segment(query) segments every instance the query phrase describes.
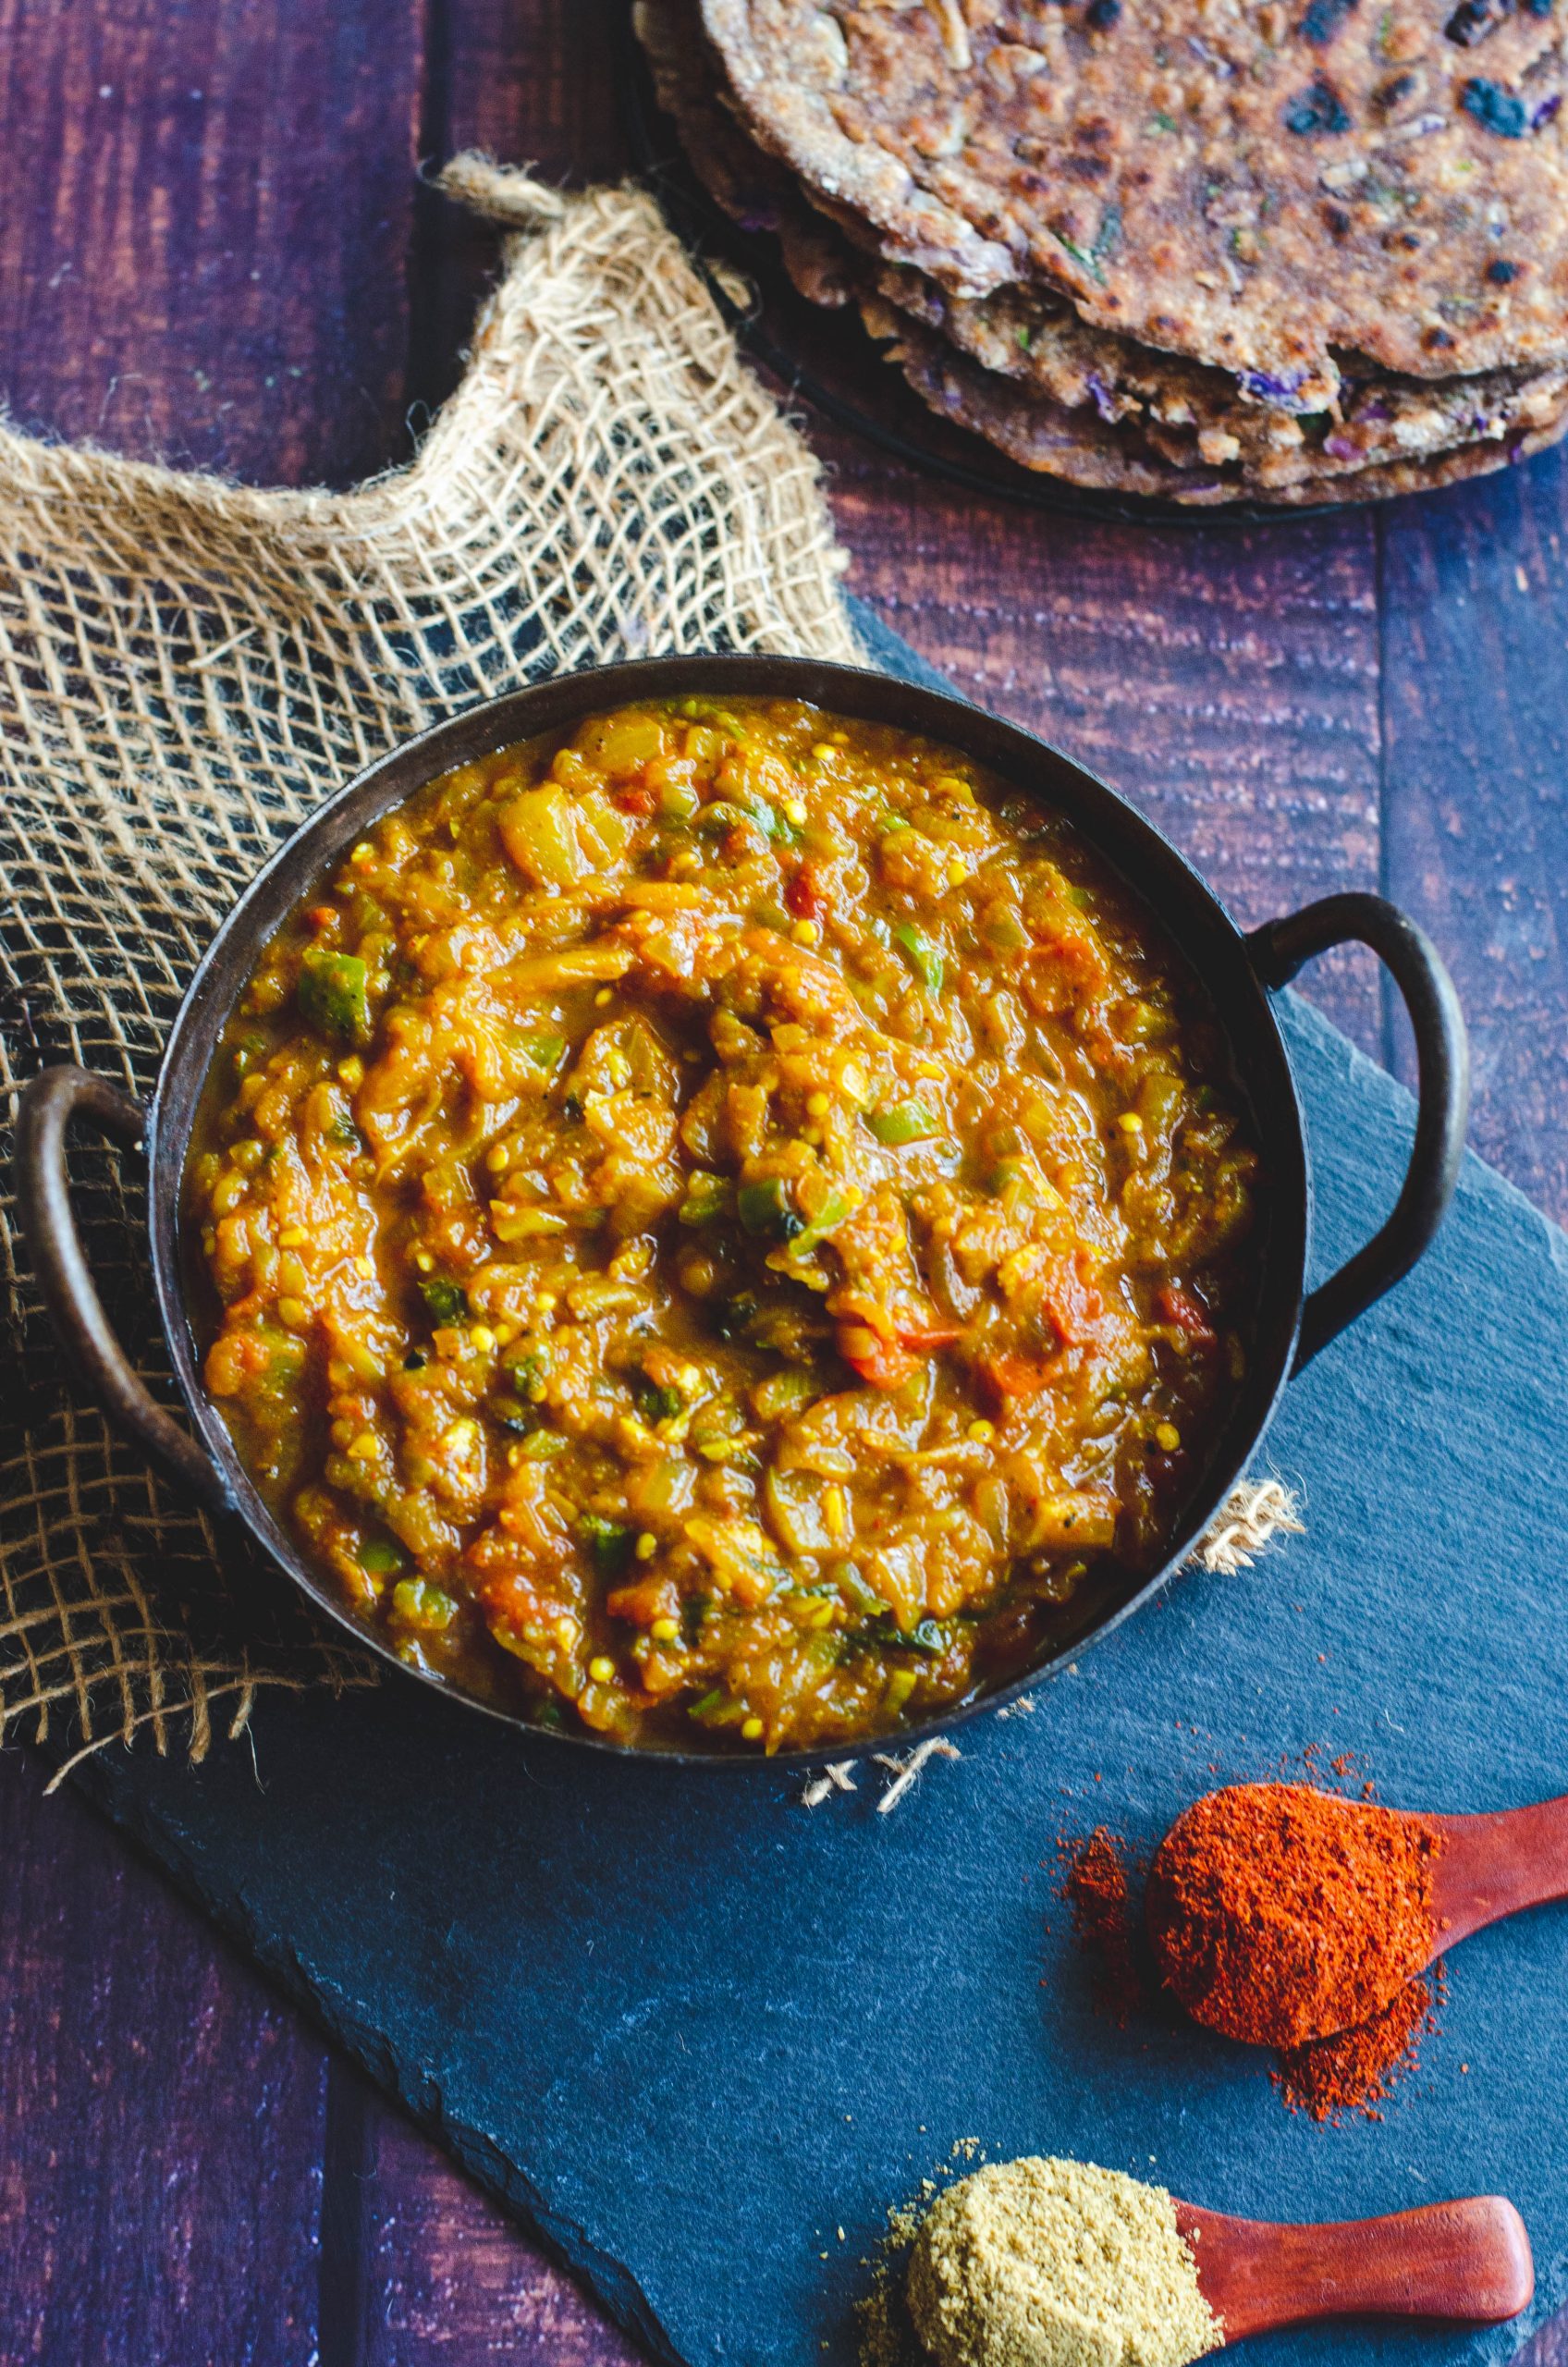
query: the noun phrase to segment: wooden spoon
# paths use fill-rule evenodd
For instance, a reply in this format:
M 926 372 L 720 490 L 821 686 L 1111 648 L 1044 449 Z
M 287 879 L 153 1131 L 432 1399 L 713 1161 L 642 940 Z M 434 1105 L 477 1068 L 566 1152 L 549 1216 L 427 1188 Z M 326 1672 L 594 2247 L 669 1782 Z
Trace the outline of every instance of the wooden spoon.
M 1505 2199 L 1488 2196 L 1434 2204 L 1369 2220 L 1319 2225 L 1270 2224 L 1230 2216 L 1175 2201 L 1177 2226 L 1194 2253 L 1202 2296 L 1220 2324 L 1227 2345 L 1258 2333 L 1333 2316 L 1364 2313 L 1494 2324 L 1513 2318 L 1526 2307 L 1534 2293 L 1534 2268 L 1528 2236 L 1516 2210 Z
M 1433 1867 L 1431 1907 L 1437 1934 L 1429 1961 L 1487 1925 L 1525 1909 L 1568 1898 L 1568 1795 L 1508 1810 L 1428 1818 L 1444 1834 L 1444 1846 Z

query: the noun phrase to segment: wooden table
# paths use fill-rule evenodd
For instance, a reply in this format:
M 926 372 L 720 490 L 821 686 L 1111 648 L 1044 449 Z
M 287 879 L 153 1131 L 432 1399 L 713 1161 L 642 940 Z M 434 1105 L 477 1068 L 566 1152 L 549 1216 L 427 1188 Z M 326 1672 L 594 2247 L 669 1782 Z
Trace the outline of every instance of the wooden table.
M 1568 477 L 1555 457 L 1432 501 L 1252 533 L 1089 528 L 946 489 L 820 432 L 855 588 L 970 694 L 1039 729 L 1133 793 L 1250 922 L 1335 886 L 1382 887 L 1427 921 L 1456 969 L 1476 1039 L 1477 1147 L 1559 1220 L 1568 1220 L 1567 589 L 1560 573 Z M 616 174 L 625 162 L 610 71 L 619 0 L 0 0 L 0 395 L 23 424 L 264 481 L 347 483 L 396 459 L 449 384 L 493 242 L 418 186 L 417 166 L 472 143 L 573 180 Z M 0 1759 L 0 2367 L 424 2367 L 631 2359 L 628 2343 L 68 1793 L 47 1802 L 26 1753 Z M 1403 1070 L 1408 1048 L 1369 960 L 1321 963 L 1309 987 L 1362 1045 Z M 1568 2367 L 1568 2317 L 1525 2353 L 1533 2367 Z

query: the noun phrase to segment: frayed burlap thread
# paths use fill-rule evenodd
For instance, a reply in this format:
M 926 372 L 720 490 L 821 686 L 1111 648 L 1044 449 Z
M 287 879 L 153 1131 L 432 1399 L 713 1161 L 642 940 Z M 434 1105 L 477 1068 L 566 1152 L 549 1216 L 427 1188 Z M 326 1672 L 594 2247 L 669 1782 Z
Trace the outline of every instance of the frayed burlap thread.
M 569 196 L 475 156 L 443 176 L 447 191 L 510 227 L 500 280 L 480 323 L 463 380 L 410 465 L 349 493 L 258 491 L 0 431 L 0 1078 L 8 1097 L 42 1065 L 73 1060 L 145 1095 L 184 987 L 216 922 L 272 848 L 337 784 L 394 742 L 483 696 L 554 671 L 656 651 L 757 648 L 853 661 L 859 652 L 838 589 L 842 565 L 811 452 L 741 360 L 702 283 L 645 193 L 620 188 Z M 46 1735 L 60 1718 L 77 1751 L 141 1733 L 201 1758 L 215 1732 L 242 1727 L 259 1686 L 367 1684 L 374 1664 L 313 1619 L 259 1558 L 214 1557 L 208 1530 L 67 1388 L 28 1280 L 9 1200 L 0 1208 L 14 1388 L 0 1459 L 0 1731 Z M 144 1272 L 142 1185 L 134 1165 L 83 1147 L 74 1161 L 80 1218 L 111 1319 L 151 1388 L 174 1402 Z

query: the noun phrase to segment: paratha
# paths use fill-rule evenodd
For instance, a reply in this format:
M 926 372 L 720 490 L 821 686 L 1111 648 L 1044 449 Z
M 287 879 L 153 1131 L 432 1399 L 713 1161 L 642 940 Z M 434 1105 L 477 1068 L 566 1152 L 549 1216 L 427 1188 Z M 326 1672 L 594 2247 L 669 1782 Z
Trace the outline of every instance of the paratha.
M 1406 379 L 1368 366 L 1341 383 L 1332 409 L 1308 418 L 1242 386 L 1225 372 L 1152 350 L 1083 322 L 1065 298 L 1013 286 L 985 299 L 954 298 L 913 267 L 876 261 L 876 243 L 846 210 L 823 198 L 809 205 L 788 168 L 748 138 L 725 101 L 717 61 L 698 18 L 696 0 L 636 0 L 635 26 L 651 62 L 657 92 L 710 195 L 744 227 L 775 233 L 792 280 L 814 302 L 833 308 L 855 301 L 915 391 L 935 410 L 970 425 L 1030 467 L 1056 470 L 1075 483 L 1171 494 L 1170 469 L 1215 480 L 1201 496 L 1211 502 L 1307 484 L 1322 499 L 1322 480 L 1400 466 L 1487 441 L 1498 446 L 1551 425 L 1568 396 L 1568 367 L 1435 382 Z M 1035 410 L 939 369 L 934 349 L 911 337 L 900 341 L 888 304 L 943 335 L 985 371 L 1018 381 Z M 1119 440 L 1060 415 L 1088 409 L 1105 427 L 1126 427 Z
M 753 131 L 815 192 L 865 222 L 888 260 L 923 270 L 960 297 L 1040 284 L 1067 295 L 1085 320 L 1292 394 L 1332 377 L 1338 352 L 1353 351 L 1412 376 L 1442 376 L 1568 358 L 1568 146 L 1563 32 L 1545 0 L 701 0 L 704 21 Z
M 675 123 L 683 146 L 705 189 L 724 212 L 742 228 L 777 235 L 790 278 L 813 301 L 829 308 L 850 302 L 852 293 L 843 238 L 826 217 L 806 203 L 788 168 L 756 145 L 720 100 L 717 63 L 704 32 L 695 0 L 633 0 L 633 27 L 650 67 L 659 104 Z
M 638 0 L 637 27 L 653 66 L 658 93 L 708 190 L 735 220 L 778 235 L 790 276 L 815 302 L 834 306 L 875 293 L 947 337 L 985 369 L 1016 380 L 1060 411 L 1091 407 L 1108 426 L 1130 421 L 1147 435 L 1149 462 L 1235 473 L 1261 488 L 1400 463 L 1546 425 L 1568 391 L 1568 372 L 1500 373 L 1441 382 L 1413 380 L 1370 369 L 1342 382 L 1332 411 L 1308 420 L 1243 387 L 1226 373 L 1157 352 L 1083 322 L 1065 299 L 1013 287 L 983 300 L 956 298 L 908 265 L 866 264 L 868 241 L 838 206 L 820 214 L 806 204 L 787 168 L 748 140 L 723 102 L 693 0 Z M 1015 410 L 961 401 L 977 416 L 1000 416 L 1011 446 L 1080 452 L 1084 438 L 1064 435 L 1053 419 L 1045 437 L 1027 435 Z M 927 356 L 916 362 L 917 392 L 933 384 Z
M 1249 486 L 1281 485 L 1303 478 L 1402 461 L 1483 440 L 1501 441 L 1520 425 L 1535 428 L 1558 413 L 1568 396 L 1568 362 L 1535 371 L 1503 371 L 1440 381 L 1414 379 L 1371 369 L 1342 380 L 1332 410 L 1304 417 L 1247 399 L 1224 374 L 1202 365 L 1180 363 L 1071 321 L 1035 325 L 1035 306 L 1011 291 L 982 300 L 949 300 L 923 275 L 885 264 L 876 274 L 876 288 L 885 300 L 946 337 L 957 350 L 989 374 L 1017 382 L 1029 395 L 1072 410 L 1090 403 L 1109 424 L 1130 420 L 1173 457 L 1170 436 L 1189 431 L 1203 465 L 1238 464 Z
M 1568 429 L 1568 399 L 1539 421 L 1521 423 L 1501 437 L 1474 438 L 1450 450 L 1306 472 L 1290 481 L 1267 484 L 1243 477 L 1232 466 L 1211 469 L 1176 461 L 1148 435 L 1108 424 L 1082 409 L 1069 410 L 1022 390 L 959 356 L 943 338 L 867 303 L 868 325 L 888 337 L 888 356 L 897 362 L 910 386 L 934 411 L 979 435 L 1019 464 L 1092 489 L 1155 497 L 1192 506 L 1216 507 L 1243 499 L 1282 508 L 1378 498 L 1439 486 L 1500 469 L 1546 448 Z

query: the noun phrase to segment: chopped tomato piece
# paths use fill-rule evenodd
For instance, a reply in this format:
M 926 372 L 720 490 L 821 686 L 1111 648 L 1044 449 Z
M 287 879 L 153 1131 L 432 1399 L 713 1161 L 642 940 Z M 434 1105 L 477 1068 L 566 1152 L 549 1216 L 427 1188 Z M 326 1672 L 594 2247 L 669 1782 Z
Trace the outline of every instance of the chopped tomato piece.
M 827 906 L 814 865 L 807 862 L 800 865 L 788 882 L 785 890 L 785 901 L 790 912 L 798 918 L 818 920 Z
M 1017 1355 L 1007 1355 L 988 1357 L 981 1369 L 993 1392 L 999 1399 L 1028 1399 L 1038 1395 L 1051 1383 L 1055 1371 L 1054 1361 Z
M 1104 1303 L 1096 1283 L 1084 1278 L 1077 1267 L 1062 1261 L 1041 1296 L 1041 1306 L 1065 1346 L 1081 1345 L 1092 1336 L 1094 1327 L 1104 1315 Z
M 1162 1319 L 1187 1334 L 1195 1346 L 1210 1348 L 1217 1344 L 1217 1334 L 1209 1321 L 1207 1311 L 1192 1294 L 1180 1287 L 1167 1285 L 1158 1293 L 1156 1303 Z
M 680 1614 L 680 1598 L 678 1589 L 667 1576 L 648 1576 L 611 1591 L 606 1599 L 606 1609 L 612 1617 L 624 1619 L 643 1626 L 649 1626 L 658 1619 Z
M 918 1354 L 887 1340 L 864 1324 L 847 1322 L 839 1327 L 838 1343 L 840 1355 L 870 1387 L 889 1391 L 900 1387 L 918 1372 L 923 1359 Z

